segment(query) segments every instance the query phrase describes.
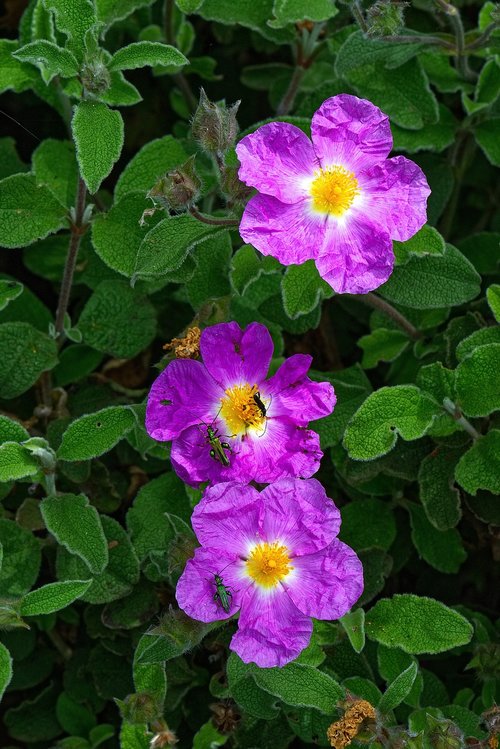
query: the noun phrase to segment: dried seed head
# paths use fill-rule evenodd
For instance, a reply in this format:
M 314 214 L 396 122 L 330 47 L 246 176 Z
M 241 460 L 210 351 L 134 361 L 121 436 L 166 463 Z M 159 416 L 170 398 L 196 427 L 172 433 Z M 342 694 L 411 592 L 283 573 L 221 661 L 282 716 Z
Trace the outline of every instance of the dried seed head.
M 173 350 L 176 358 L 189 359 L 194 359 L 199 358 L 200 354 L 199 344 L 201 335 L 200 327 L 194 326 L 187 330 L 186 335 L 182 338 L 174 338 L 163 346 L 164 351 L 169 351 Z
M 343 749 L 350 744 L 352 740 L 358 733 L 364 721 L 374 721 L 376 718 L 376 712 L 372 705 L 366 700 L 356 700 L 346 708 L 343 718 L 331 724 L 327 731 L 327 737 L 331 745 L 335 749 Z

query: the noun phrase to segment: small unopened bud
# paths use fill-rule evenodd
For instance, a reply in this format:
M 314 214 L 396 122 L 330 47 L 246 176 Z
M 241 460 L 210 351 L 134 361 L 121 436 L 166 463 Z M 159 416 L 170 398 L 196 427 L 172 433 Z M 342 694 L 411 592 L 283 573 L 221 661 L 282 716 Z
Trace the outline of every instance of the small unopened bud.
M 135 724 L 149 723 L 157 718 L 161 713 L 158 702 L 154 696 L 147 692 L 139 692 L 141 693 L 131 694 L 126 697 L 124 701 L 119 704 L 120 710 L 123 718 L 128 721 Z
M 101 57 L 98 54 L 94 59 L 85 61 L 82 66 L 80 73 L 80 78 L 85 90 L 92 94 L 98 95 L 102 94 L 110 88 L 111 82 L 111 78 L 110 73 Z
M 214 103 L 209 100 L 202 87 L 200 94 L 200 100 L 192 121 L 192 134 L 206 152 L 221 156 L 234 144 L 239 128 L 236 115 L 241 101 L 238 101 L 228 108 L 225 103 Z
M 404 12 L 409 3 L 399 0 L 377 0 L 366 12 L 367 31 L 368 35 L 373 37 L 388 36 L 392 36 L 398 33 L 404 26 Z
M 195 169 L 195 156 L 191 156 L 184 164 L 173 170 L 167 173 L 162 177 L 158 181 L 147 194 L 147 197 L 151 199 L 156 207 L 163 208 L 168 211 L 173 210 L 187 209 L 197 200 L 201 186 L 201 181 L 198 176 Z M 145 215 L 150 215 L 153 211 L 145 211 Z

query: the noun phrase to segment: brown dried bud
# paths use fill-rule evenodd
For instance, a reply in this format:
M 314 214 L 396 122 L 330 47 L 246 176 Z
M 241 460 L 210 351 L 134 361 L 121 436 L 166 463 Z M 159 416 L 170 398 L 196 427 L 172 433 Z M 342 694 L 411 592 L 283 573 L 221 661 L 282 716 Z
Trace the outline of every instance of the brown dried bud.
M 213 713 L 213 722 L 217 729 L 223 734 L 228 734 L 233 732 L 236 728 L 241 718 L 241 716 L 237 708 L 235 703 L 230 700 L 223 700 L 223 701 L 209 705 L 210 709 Z
M 201 335 L 200 327 L 194 326 L 187 330 L 186 335 L 182 338 L 174 338 L 163 346 L 163 349 L 167 351 L 174 350 L 175 358 L 190 359 L 194 359 L 199 358 L 200 354 L 199 344 Z
M 169 211 L 170 209 L 174 210 L 185 209 L 192 205 L 198 197 L 201 186 L 201 181 L 198 176 L 195 169 L 195 157 L 193 154 L 185 163 L 161 177 L 151 190 L 147 193 L 147 197 L 151 199 L 157 206 Z
M 372 705 L 366 700 L 357 700 L 347 708 L 343 717 L 339 720 L 330 725 L 327 731 L 327 737 L 331 745 L 335 749 L 343 749 L 350 744 L 352 740 L 358 733 L 364 721 L 372 721 L 376 719 L 376 712 Z
M 213 103 L 207 97 L 203 88 L 201 88 L 199 103 L 192 120 L 192 134 L 206 152 L 222 156 L 234 144 L 239 128 L 236 116 L 240 101 L 238 101 L 228 108 L 225 103 Z
M 173 731 L 167 728 L 158 733 L 155 734 L 151 740 L 150 745 L 150 749 L 162 749 L 165 747 L 175 746 L 178 742 L 176 735 Z

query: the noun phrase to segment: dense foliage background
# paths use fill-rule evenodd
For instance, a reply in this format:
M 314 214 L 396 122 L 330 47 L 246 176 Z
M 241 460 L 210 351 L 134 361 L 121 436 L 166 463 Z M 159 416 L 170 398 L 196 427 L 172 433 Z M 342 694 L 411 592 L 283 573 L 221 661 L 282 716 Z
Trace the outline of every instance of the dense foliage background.
M 326 0 L 127 0 L 9 0 L 1 20 L 0 69 L 0 246 L 0 677 L 4 726 L 2 747 L 143 748 L 169 725 L 183 747 L 284 748 L 328 744 L 326 728 L 339 719 L 345 744 L 393 747 L 497 747 L 500 655 L 498 628 L 500 533 L 500 389 L 499 181 L 500 149 L 500 10 L 491 1 L 337 2 Z M 286 354 L 312 353 L 317 378 L 333 383 L 339 400 L 333 415 L 315 424 L 325 455 L 318 476 L 343 513 L 341 537 L 359 553 L 365 569 L 365 591 L 355 610 L 340 622 L 317 622 L 311 644 L 295 663 L 278 670 L 247 666 L 227 649 L 236 623 L 205 625 L 189 620 L 175 605 L 174 586 L 195 544 L 188 520 L 201 492 L 186 487 L 168 467 L 169 446 L 155 443 L 144 430 L 144 403 L 152 380 L 171 355 L 161 347 L 187 329 L 228 320 L 264 322 L 273 334 L 276 367 Z M 190 125 L 202 85 L 211 101 L 241 102 L 237 116 L 243 133 L 267 119 L 285 119 L 308 131 L 311 115 L 327 97 L 348 92 L 371 100 L 391 117 L 395 153 L 409 154 L 424 170 L 431 187 L 427 225 L 407 243 L 395 243 L 396 267 L 390 281 L 369 296 L 334 295 L 311 263 L 285 268 L 242 243 L 235 225 L 249 192 L 239 183 L 231 129 L 217 130 L 228 111 L 205 101 L 193 137 Z M 192 157 L 202 187 L 196 210 L 230 223 L 207 223 L 179 209 L 169 192 L 171 216 L 164 210 L 166 184 L 157 181 Z M 376 708 L 375 717 L 348 721 L 354 698 L 364 698 Z M 158 211 L 139 219 L 154 204 L 146 195 L 153 187 Z M 209 153 L 215 126 L 220 143 Z

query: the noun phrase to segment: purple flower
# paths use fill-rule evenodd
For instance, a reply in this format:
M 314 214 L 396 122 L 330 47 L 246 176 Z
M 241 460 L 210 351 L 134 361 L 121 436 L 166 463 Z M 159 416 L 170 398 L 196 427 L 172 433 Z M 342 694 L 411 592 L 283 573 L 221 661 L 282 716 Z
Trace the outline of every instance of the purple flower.
M 194 485 L 207 481 L 214 483 L 231 480 L 265 483 L 284 477 L 310 477 L 317 471 L 322 454 L 317 433 L 307 429 L 308 422 L 332 413 L 336 400 L 333 388 L 328 382 L 314 383 L 306 376 L 313 358 L 300 353 L 288 358 L 271 378 L 266 378 L 273 351 L 272 339 L 266 327 L 253 322 L 243 332 L 236 322 L 213 325 L 202 332 L 200 346 L 203 363 L 189 359 L 172 361 L 154 382 L 148 400 L 146 415 L 146 429 L 153 438 L 160 441 L 172 440 L 171 463 L 178 474 L 187 484 Z
M 239 175 L 241 180 L 259 191 L 247 204 L 240 227 L 240 236 L 264 254 L 275 256 L 283 265 L 298 264 L 314 258 L 320 275 L 339 293 L 366 293 L 384 283 L 391 274 L 394 261 L 391 240 L 405 241 L 414 235 L 426 221 L 426 201 L 430 191 L 424 174 L 415 163 L 402 156 L 387 159 L 393 144 L 388 117 L 369 101 L 342 93 L 326 100 L 313 116 L 311 125 L 312 143 L 298 127 L 282 122 L 269 123 L 242 139 L 236 148 L 241 165 Z
M 192 524 L 201 545 L 189 561 L 177 584 L 176 596 L 180 607 L 192 618 L 205 622 L 227 619 L 239 611 L 238 629 L 229 646 L 246 662 L 253 662 L 262 667 L 282 666 L 296 658 L 309 642 L 312 631 L 311 617 L 330 620 L 342 617 L 356 602 L 363 590 L 363 572 L 361 562 L 351 548 L 336 538 L 341 522 L 339 511 L 316 479 L 302 480 L 286 478 L 269 485 L 260 493 L 252 487 L 231 482 L 208 488 L 193 513 Z M 215 575 L 222 579 L 222 596 L 217 596 Z M 225 591 L 227 595 L 226 606 L 223 597 Z

